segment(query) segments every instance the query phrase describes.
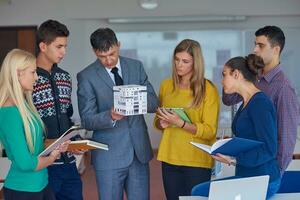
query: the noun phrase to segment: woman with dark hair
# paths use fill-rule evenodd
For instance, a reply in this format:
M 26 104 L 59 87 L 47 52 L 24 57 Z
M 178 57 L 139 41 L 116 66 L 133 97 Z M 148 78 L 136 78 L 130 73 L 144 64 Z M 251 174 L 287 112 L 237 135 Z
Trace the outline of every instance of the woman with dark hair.
M 279 167 L 276 159 L 277 149 L 277 137 L 276 114 L 275 109 L 270 99 L 254 85 L 258 71 L 264 67 L 263 59 L 253 54 L 251 54 L 245 57 L 236 57 L 229 60 L 225 65 L 222 72 L 223 76 L 222 84 L 225 93 L 228 94 L 237 93 L 244 99 L 236 114 L 232 123 L 232 131 L 235 136 L 243 138 L 261 141 L 264 144 L 259 147 L 240 154 L 235 158 L 220 154 L 216 154 L 213 158 L 221 162 L 231 165 L 236 165 L 235 176 L 224 179 L 228 179 L 266 175 L 270 175 L 267 197 L 268 198 L 278 191 L 281 181 Z M 192 191 L 192 195 L 208 196 L 210 182 L 206 182 L 195 186 Z
M 168 200 L 177 200 L 179 196 L 188 196 L 193 186 L 201 182 L 209 181 L 211 177 L 211 169 L 214 163 L 212 158 L 207 154 L 193 147 L 190 143 L 192 141 L 204 144 L 210 145 L 215 142 L 217 129 L 220 101 L 217 89 L 212 82 L 204 78 L 204 61 L 200 44 L 196 41 L 189 39 L 185 39 L 178 44 L 175 49 L 173 55 L 172 78 L 164 80 L 161 84 L 159 97 L 161 109 L 158 109 L 155 121 L 155 126 L 163 132 L 159 148 L 157 160 L 162 161 L 162 173 L 165 192 Z M 168 111 L 164 108 L 183 108 L 192 122 L 186 122 L 179 117 L 175 112 Z

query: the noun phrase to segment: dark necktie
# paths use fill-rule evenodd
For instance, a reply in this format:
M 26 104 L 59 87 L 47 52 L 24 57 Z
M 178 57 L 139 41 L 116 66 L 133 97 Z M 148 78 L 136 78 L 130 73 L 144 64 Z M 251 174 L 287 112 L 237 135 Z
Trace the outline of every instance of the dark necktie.
M 115 74 L 114 75 L 115 83 L 118 87 L 118 85 L 123 85 L 123 81 L 118 72 L 118 68 L 117 67 L 113 67 L 115 68 L 112 68 L 111 73 Z

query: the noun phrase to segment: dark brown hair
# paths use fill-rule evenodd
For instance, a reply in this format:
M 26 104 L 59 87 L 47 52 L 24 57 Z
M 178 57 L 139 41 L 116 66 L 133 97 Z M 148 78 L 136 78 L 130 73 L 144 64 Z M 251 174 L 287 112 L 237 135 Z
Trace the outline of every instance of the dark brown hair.
M 262 36 L 268 37 L 267 38 L 271 45 L 273 47 L 277 45 L 280 47 L 280 53 L 281 53 L 285 45 L 285 36 L 283 32 L 279 27 L 275 26 L 265 26 L 265 27 L 258 29 L 255 33 L 255 37 Z
M 90 39 L 91 46 L 92 46 L 94 50 L 98 50 L 101 52 L 106 52 L 112 47 L 116 45 L 118 45 L 118 41 L 114 31 L 112 29 L 108 28 L 99 28 L 91 34 Z
M 69 35 L 69 31 L 65 25 L 55 20 L 51 20 L 51 19 L 42 23 L 39 27 L 37 31 L 37 35 L 36 40 L 37 48 L 39 51 L 39 44 L 42 42 L 46 43 L 47 45 L 52 43 L 57 37 L 68 37 Z
M 255 82 L 257 78 L 258 73 L 260 69 L 264 68 L 264 66 L 265 66 L 262 58 L 254 54 L 249 54 L 248 56 L 244 57 L 234 57 L 227 61 L 225 65 L 231 69 L 232 71 L 237 70 L 238 70 L 241 72 L 245 79 L 251 82 Z

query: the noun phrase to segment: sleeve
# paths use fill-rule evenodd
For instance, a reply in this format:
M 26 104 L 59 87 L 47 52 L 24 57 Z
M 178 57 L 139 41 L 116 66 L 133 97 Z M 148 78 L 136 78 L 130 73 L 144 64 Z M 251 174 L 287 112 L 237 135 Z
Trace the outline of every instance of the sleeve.
M 23 171 L 33 171 L 37 168 L 38 160 L 37 156 L 31 154 L 31 152 L 30 152 L 26 141 L 25 136 L 24 130 L 22 122 L 18 121 L 14 121 L 16 122 L 10 122 L 10 123 L 15 125 L 9 127 L 9 130 L 5 130 L 5 138 L 7 146 L 5 146 L 5 147 L 11 156 L 12 161 L 17 167 Z
M 277 149 L 277 133 L 276 122 L 275 111 L 272 104 L 267 102 L 263 99 L 257 99 L 255 104 L 249 105 L 248 111 L 249 117 L 253 125 L 254 134 L 258 141 L 265 143 L 261 147 L 242 153 L 237 156 L 237 164 L 242 166 L 249 167 L 255 167 L 264 163 L 268 162 L 276 157 Z
M 218 119 L 220 107 L 220 100 L 217 89 L 213 86 L 212 85 L 211 89 L 207 90 L 204 101 L 203 102 L 203 107 L 202 120 L 199 122 L 195 122 L 196 128 L 197 126 L 197 131 L 195 135 L 193 136 L 195 137 L 203 139 L 210 140 L 214 139 L 216 136 L 217 129 L 218 125 Z
M 242 101 L 242 97 L 238 94 L 237 93 L 231 94 L 225 94 L 224 90 L 222 88 L 222 100 L 223 104 L 227 106 L 231 106 L 238 103 Z
M 284 87 L 279 91 L 277 103 L 275 101 L 277 113 L 278 127 L 278 159 L 280 168 L 281 171 L 285 171 L 289 164 L 292 159 L 293 154 L 296 141 L 297 133 L 297 129 L 299 121 L 299 104 L 297 100 L 297 97 L 293 89 L 289 87 Z
M 113 122 L 111 118 L 111 113 L 110 109 L 105 111 L 99 112 L 96 97 L 95 91 L 93 91 L 100 88 L 93 88 L 92 84 L 90 83 L 88 78 L 83 76 L 80 72 L 77 76 L 78 85 L 77 92 L 78 103 L 79 113 L 81 118 L 81 122 L 83 127 L 88 130 L 100 130 L 109 128 L 113 128 Z
M 163 91 L 164 85 L 164 80 L 161 84 L 159 92 L 159 107 L 163 106 L 162 105 L 163 99 L 163 95 L 164 91 L 163 93 L 164 89 Z M 154 122 L 153 121 L 154 125 L 153 123 L 154 128 L 155 128 L 160 131 L 161 131 L 161 130 L 157 128 L 156 123 L 158 119 L 157 115 L 155 115 Z
M 73 106 L 71 102 L 67 110 L 67 114 L 69 118 L 71 118 L 73 114 Z
M 142 63 L 140 61 L 140 84 L 147 87 L 147 112 L 150 113 L 155 113 L 158 106 L 158 99 L 156 94 L 154 90 L 152 85 L 151 84 L 148 79 L 148 77 L 145 71 Z
M 70 102 L 69 106 L 67 110 L 67 114 L 69 118 L 71 118 L 73 114 L 73 110 L 72 99 L 71 101 L 72 97 L 71 99 L 72 91 L 72 80 L 70 74 L 68 74 L 70 78 L 69 80 L 70 82 L 70 93 L 69 94 Z

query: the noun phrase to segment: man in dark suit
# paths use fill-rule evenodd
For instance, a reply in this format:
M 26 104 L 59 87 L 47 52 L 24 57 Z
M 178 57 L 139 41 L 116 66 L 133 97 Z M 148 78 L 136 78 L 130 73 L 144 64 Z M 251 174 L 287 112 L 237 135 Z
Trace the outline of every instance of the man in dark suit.
M 77 74 L 78 86 L 78 103 L 82 126 L 89 130 L 93 130 L 93 139 L 109 145 L 109 151 L 98 150 L 92 151 L 92 164 L 94 165 L 100 200 L 123 200 L 124 189 L 128 200 L 149 200 L 149 162 L 153 156 L 146 124 L 143 115 L 127 116 L 123 116 L 115 112 L 113 106 L 113 85 L 129 84 L 142 85 L 147 87 L 147 106 L 148 112 L 155 112 L 158 105 L 158 100 L 154 90 L 148 79 L 141 62 L 136 60 L 119 56 L 120 44 L 116 37 L 114 31 L 108 28 L 101 28 L 92 33 L 90 38 L 91 44 L 97 58 L 96 61 Z

